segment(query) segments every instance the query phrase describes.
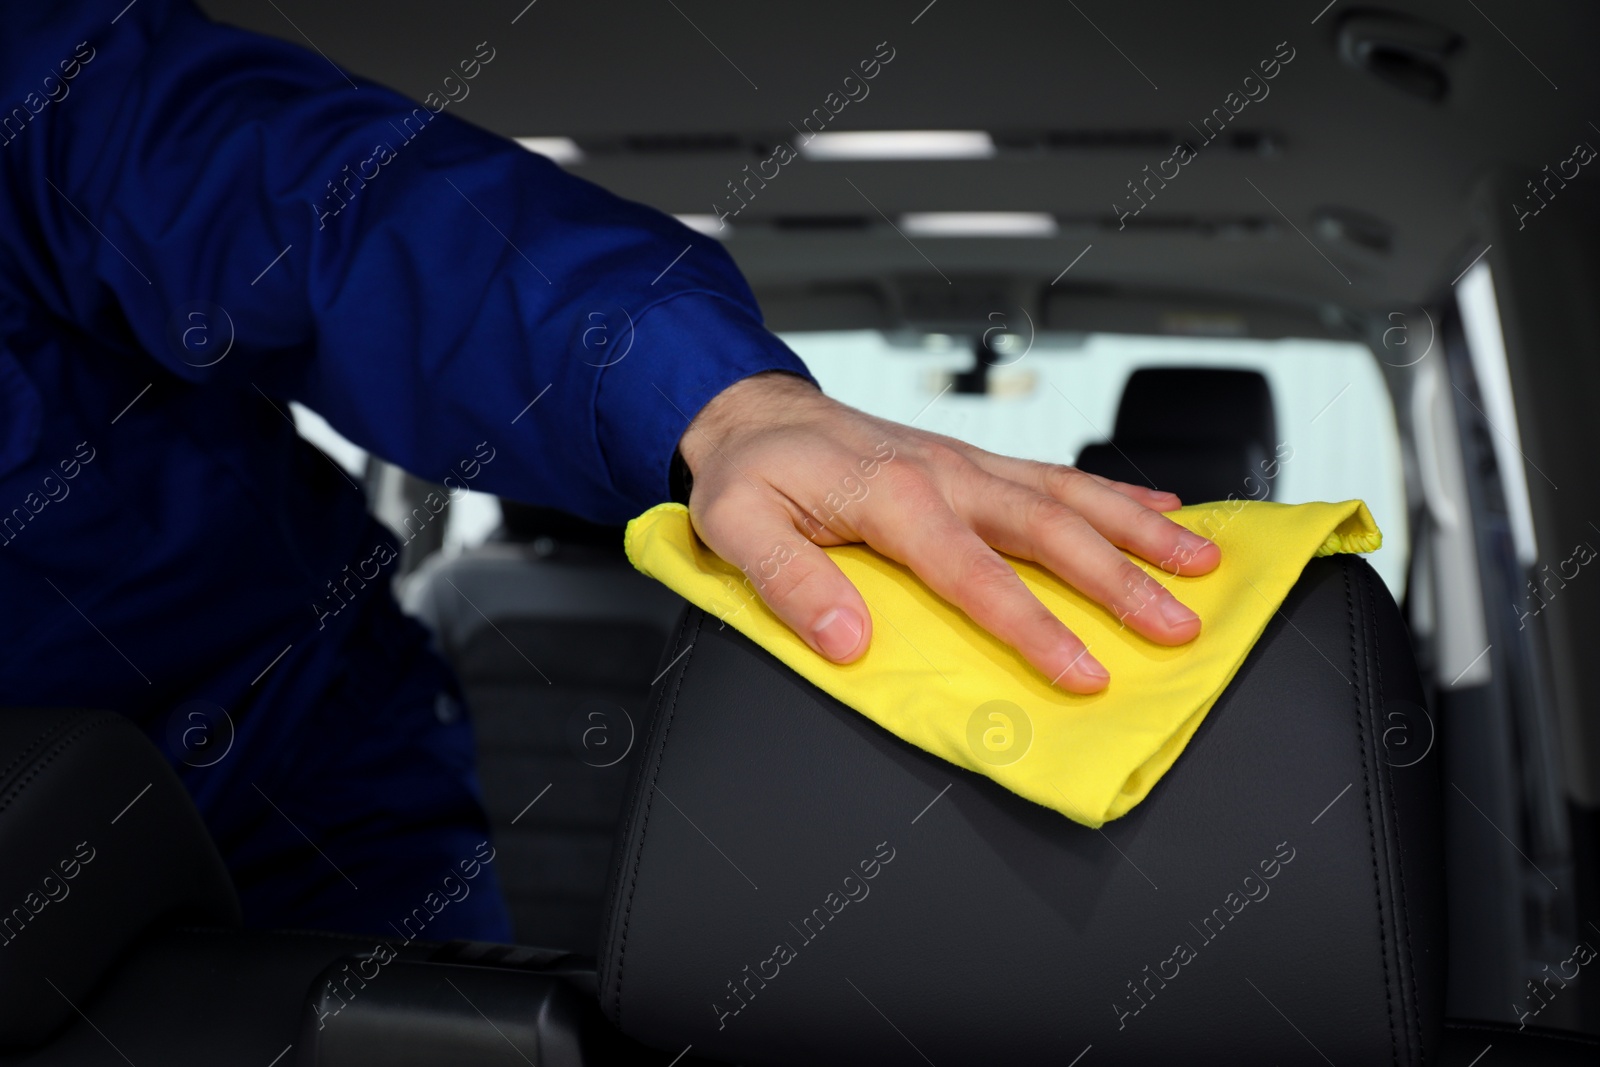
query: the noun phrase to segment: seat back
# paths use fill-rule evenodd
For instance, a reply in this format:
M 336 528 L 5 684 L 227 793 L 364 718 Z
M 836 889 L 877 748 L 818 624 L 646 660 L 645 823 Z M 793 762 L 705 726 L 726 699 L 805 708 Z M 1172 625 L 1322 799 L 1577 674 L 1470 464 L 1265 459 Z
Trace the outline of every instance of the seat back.
M 1232 498 L 1271 499 L 1279 462 L 1273 401 L 1266 378 L 1257 371 L 1209 368 L 1168 367 L 1138 369 L 1129 378 L 1122 396 L 1111 441 L 1088 445 L 1078 455 L 1075 465 L 1085 471 L 1132 484 L 1150 485 L 1178 494 L 1185 502 L 1196 503 Z
M 1315 559 L 1174 766 L 1139 807 L 1096 832 L 903 742 L 809 684 L 733 629 L 690 610 L 665 655 L 679 657 L 661 683 L 616 853 L 599 987 L 603 1009 L 627 1034 L 660 1048 L 746 1063 L 1068 1063 L 1092 1045 L 1093 1064 L 1222 1064 L 1425 1063 L 1440 1035 L 1444 944 L 1438 762 L 1404 628 L 1391 598 L 1364 560 Z
M 448 560 L 434 558 L 409 579 L 402 602 L 432 628 L 460 680 L 475 723 L 479 768 L 517 941 L 592 955 L 596 952 L 610 851 L 659 655 L 683 606 L 679 597 L 632 569 L 621 549 L 621 534 L 554 513 L 507 504 L 507 526 L 516 540 L 492 542 Z
M 160 924 L 181 921 L 236 924 L 240 910 L 229 875 L 184 787 L 157 748 L 124 717 L 107 712 L 0 708 L 0 1004 L 0 1048 L 39 1044 L 68 1021 L 131 944 Z

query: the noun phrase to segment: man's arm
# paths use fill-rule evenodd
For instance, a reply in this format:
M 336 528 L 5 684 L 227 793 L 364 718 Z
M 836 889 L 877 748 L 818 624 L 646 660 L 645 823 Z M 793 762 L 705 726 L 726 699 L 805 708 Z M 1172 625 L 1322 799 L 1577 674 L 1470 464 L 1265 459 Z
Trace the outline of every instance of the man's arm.
M 823 655 L 847 661 L 865 650 L 871 622 L 859 595 L 818 546 L 860 539 L 902 562 L 1063 687 L 1088 693 L 1107 683 L 1092 655 L 1028 593 L 995 550 L 1039 561 L 1163 644 L 1192 639 L 1200 623 L 1120 556 L 1119 546 L 1190 575 L 1214 568 L 1218 552 L 1159 515 L 1177 499 L 1052 466 L 991 455 L 956 441 L 871 418 L 819 395 L 798 359 L 761 326 L 752 295 L 721 247 L 647 208 L 621 200 L 447 114 L 443 96 L 417 105 L 377 85 L 354 82 L 315 53 L 209 23 L 182 0 L 142 0 L 111 21 L 116 6 L 74 3 L 20 10 L 0 44 L 4 99 L 21 99 L 25 114 L 0 128 L 0 191 L 13 211 L 0 216 L 0 289 L 139 359 L 152 355 L 181 379 L 304 399 L 358 444 L 436 480 L 488 442 L 497 452 L 476 486 L 616 522 L 665 497 L 674 445 L 695 474 L 691 511 L 703 539 L 730 562 L 758 570 L 782 548 L 784 564 L 758 586 L 764 599 Z M 840 478 L 886 442 L 896 453 L 868 498 L 817 525 L 813 516 Z M 225 356 L 185 346 L 185 331 L 198 308 L 212 331 L 229 322 L 234 343 Z M 486 89 L 499 53 L 487 43 L 474 75 Z
M 685 425 L 713 395 L 750 373 L 777 368 L 805 376 L 804 364 L 761 325 L 753 295 L 720 245 L 652 209 L 620 199 L 501 138 L 455 119 L 445 90 L 417 102 L 343 73 L 316 52 L 209 22 L 185 0 L 142 0 L 136 5 L 70 2 L 27 9 L 0 41 L 0 81 L 23 115 L 0 123 L 0 288 L 140 360 L 152 356 L 181 379 L 304 401 L 360 445 L 433 481 L 495 449 L 472 486 L 618 523 L 667 496 L 668 464 Z M 496 71 L 515 61 L 515 41 L 501 39 L 441 58 L 449 92 L 494 92 Z

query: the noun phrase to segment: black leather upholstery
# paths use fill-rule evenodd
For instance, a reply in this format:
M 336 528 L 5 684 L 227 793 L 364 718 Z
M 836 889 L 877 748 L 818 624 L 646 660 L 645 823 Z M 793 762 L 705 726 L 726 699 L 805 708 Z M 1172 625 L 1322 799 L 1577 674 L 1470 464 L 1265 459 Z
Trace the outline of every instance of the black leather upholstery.
M 0 1049 L 0 1067 L 88 1067 L 134 1063 L 138 1067 L 213 1067 L 236 1064 L 257 1067 L 402 1067 L 406 1064 L 537 1067 L 662 1067 L 662 1056 L 623 1037 L 607 1024 L 592 996 L 593 974 L 561 954 L 471 943 L 405 943 L 329 933 L 177 927 L 153 932 L 130 949 L 111 976 L 77 1005 L 81 1010 L 53 1040 L 35 1049 Z M 380 944 L 395 955 L 364 985 L 344 967 L 372 955 Z M 690 1053 L 676 1067 L 702 1067 Z M 343 1003 L 330 999 L 329 982 L 338 987 Z M 318 1005 L 337 1014 L 319 1017 Z
M 125 718 L 110 713 L 29 709 L 0 709 L 0 1005 L 0 1046 L 37 1044 L 75 1015 L 76 1008 L 129 945 L 159 921 L 183 919 L 225 924 L 238 922 L 238 905 L 228 874 L 185 790 L 156 748 Z
M 76 1067 L 132 1063 L 142 1067 L 214 1067 L 219 1064 L 251 1064 L 257 1067 L 295 1067 L 308 988 L 331 961 L 372 947 L 373 939 L 334 934 L 181 927 L 154 932 L 133 946 L 104 983 L 74 1003 L 81 1010 L 55 1038 L 34 1050 L 0 1050 L 0 1067 Z M 402 947 L 402 958 L 425 958 L 435 945 Z
M 1075 461 L 1080 469 L 1116 480 L 1171 491 L 1190 503 L 1236 498 L 1270 499 L 1277 468 L 1275 415 L 1269 385 L 1259 371 L 1174 367 L 1135 370 L 1124 388 L 1111 441 L 1085 447 Z
M 570 1067 L 633 1061 L 643 1049 L 619 1036 L 600 1013 L 592 995 L 592 971 L 578 972 L 576 980 L 561 953 L 476 944 L 495 958 L 482 964 L 396 959 L 382 949 L 333 962 L 313 986 L 304 1013 L 296 1067 L 428 1067 L 447 1064 L 535 1063 L 543 1067 Z
M 1113 435 L 1115 439 L 1155 444 L 1180 445 L 1192 443 L 1215 444 L 1249 441 L 1269 452 L 1276 439 L 1275 418 L 1268 380 L 1259 371 L 1205 367 L 1149 367 L 1132 372 L 1124 388 Z
M 1361 559 L 1315 559 L 1182 756 L 1142 805 L 1097 833 L 905 744 L 805 682 L 751 642 L 698 611 L 689 612 L 666 656 L 682 655 L 662 682 L 617 852 L 599 990 L 603 1007 L 625 1032 L 659 1048 L 747 1063 L 1067 1064 L 1091 1045 L 1093 1064 L 1423 1064 L 1439 1044 L 1444 967 L 1438 757 L 1425 749 L 1421 693 L 1402 622 L 1383 585 Z

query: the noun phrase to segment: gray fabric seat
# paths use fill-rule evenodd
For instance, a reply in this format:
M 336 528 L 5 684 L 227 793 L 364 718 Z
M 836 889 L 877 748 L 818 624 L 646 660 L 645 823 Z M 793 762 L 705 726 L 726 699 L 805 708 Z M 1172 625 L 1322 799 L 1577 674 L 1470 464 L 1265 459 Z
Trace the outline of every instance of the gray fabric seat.
M 563 540 L 541 535 L 524 542 L 494 541 L 449 560 L 434 557 L 409 578 L 401 597 L 406 610 L 429 625 L 459 676 L 475 722 L 481 775 L 518 942 L 595 954 L 611 843 L 633 759 L 633 748 L 660 653 L 683 605 L 679 597 L 631 568 L 619 543 L 599 544 L 594 536 L 568 534 Z

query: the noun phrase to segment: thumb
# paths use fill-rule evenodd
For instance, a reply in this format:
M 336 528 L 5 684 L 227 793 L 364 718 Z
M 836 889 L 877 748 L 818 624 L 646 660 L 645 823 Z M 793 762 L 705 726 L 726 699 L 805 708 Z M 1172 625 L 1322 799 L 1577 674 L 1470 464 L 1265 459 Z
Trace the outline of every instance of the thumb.
M 700 538 L 718 555 L 743 570 L 749 584 L 776 615 L 821 656 L 838 663 L 850 663 L 864 653 L 871 640 L 871 618 L 858 590 L 821 548 L 798 531 L 784 509 L 769 505 L 758 509 L 723 505 L 690 512 Z

